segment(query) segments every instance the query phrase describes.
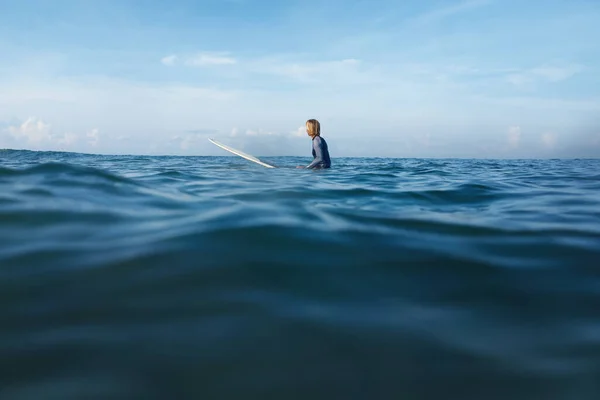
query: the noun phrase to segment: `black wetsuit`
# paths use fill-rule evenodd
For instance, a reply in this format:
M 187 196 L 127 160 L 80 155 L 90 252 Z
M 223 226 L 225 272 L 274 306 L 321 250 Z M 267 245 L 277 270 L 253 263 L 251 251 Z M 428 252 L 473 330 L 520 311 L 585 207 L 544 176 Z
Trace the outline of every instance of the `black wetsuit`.
M 326 142 L 323 138 L 319 136 L 315 136 L 312 140 L 312 150 L 313 160 L 306 168 L 312 169 L 313 168 L 331 168 L 331 163 L 330 158 L 328 150 L 328 146 Z

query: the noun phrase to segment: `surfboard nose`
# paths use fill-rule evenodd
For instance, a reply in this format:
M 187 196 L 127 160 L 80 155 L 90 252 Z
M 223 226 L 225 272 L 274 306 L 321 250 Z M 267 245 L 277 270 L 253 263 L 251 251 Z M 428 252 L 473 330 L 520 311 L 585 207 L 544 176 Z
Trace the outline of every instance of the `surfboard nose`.
M 241 157 L 245 159 L 253 162 L 263 166 L 267 168 L 277 168 L 274 166 L 264 162 L 253 156 L 245 153 L 241 151 L 221 143 L 211 138 L 208 138 L 209 141 L 219 147 L 225 150 Z

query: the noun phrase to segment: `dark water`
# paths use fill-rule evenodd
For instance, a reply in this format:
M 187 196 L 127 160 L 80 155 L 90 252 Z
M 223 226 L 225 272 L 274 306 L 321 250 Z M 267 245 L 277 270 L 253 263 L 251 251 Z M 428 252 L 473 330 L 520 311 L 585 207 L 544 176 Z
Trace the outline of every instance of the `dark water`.
M 0 150 L 0 399 L 226 399 L 600 399 L 600 160 L 519 161 L 380 159 L 336 159 L 330 171 L 295 170 L 308 159 L 265 158 L 285 168 L 269 170 L 236 157 L 118 157 Z

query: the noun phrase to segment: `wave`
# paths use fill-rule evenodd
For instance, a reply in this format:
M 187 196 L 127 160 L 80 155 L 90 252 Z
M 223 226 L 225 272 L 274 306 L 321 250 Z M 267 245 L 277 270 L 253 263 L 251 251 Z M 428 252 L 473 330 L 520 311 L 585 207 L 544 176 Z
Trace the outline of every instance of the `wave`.
M 294 170 L 295 158 L 277 158 L 277 164 L 291 167 L 269 170 L 229 157 L 124 157 L 14 152 L 0 161 L 0 380 L 1 398 L 146 398 L 249 397 L 318 398 L 344 397 L 439 398 L 450 393 L 459 398 L 596 398 L 600 342 L 598 338 L 600 299 L 600 203 L 596 181 L 598 162 L 345 159 L 327 173 Z

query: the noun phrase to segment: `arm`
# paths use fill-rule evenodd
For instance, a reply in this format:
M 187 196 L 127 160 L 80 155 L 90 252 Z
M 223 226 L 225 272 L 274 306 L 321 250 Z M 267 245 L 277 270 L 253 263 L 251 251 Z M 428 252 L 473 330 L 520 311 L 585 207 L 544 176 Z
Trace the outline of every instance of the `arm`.
M 315 157 L 311 163 L 307 166 L 305 168 L 309 169 L 313 168 L 318 164 L 323 161 L 323 157 L 322 144 L 320 137 L 316 137 L 313 141 L 313 148 L 315 152 Z

